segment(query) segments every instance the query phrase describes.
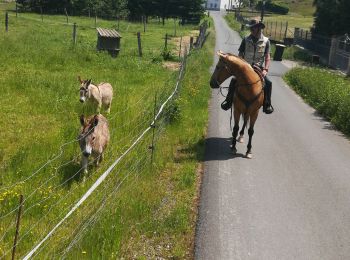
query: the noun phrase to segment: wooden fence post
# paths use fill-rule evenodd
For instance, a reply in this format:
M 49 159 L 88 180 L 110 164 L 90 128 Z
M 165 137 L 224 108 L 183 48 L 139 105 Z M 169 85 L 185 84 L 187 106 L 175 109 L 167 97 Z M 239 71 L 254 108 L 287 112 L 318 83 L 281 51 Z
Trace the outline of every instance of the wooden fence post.
M 17 243 L 19 233 L 20 221 L 21 215 L 23 204 L 23 195 L 20 195 L 20 199 L 18 212 L 17 216 L 16 231 L 15 235 L 13 248 L 12 251 L 12 260 L 16 259 L 15 258 L 15 254 Z
M 95 13 L 95 28 L 97 28 L 97 15 Z
M 347 76 L 349 76 L 350 78 L 350 56 L 348 59 L 348 63 L 347 74 L 346 72 Z
M 154 104 L 154 111 L 153 124 L 151 124 L 152 132 L 152 143 L 149 147 L 149 148 L 151 151 L 151 167 L 153 166 L 154 154 L 155 147 L 154 142 L 155 136 L 156 120 L 156 114 L 157 98 L 157 92 L 155 93 Z
M 275 27 L 275 40 L 277 40 L 277 29 L 278 23 L 276 20 Z
M 337 38 L 334 36 L 333 36 L 331 41 L 331 45 L 329 54 L 328 65 L 331 66 L 332 66 L 335 54 L 336 54 L 337 46 L 337 42 L 338 44 Z
M 144 34 L 146 31 L 146 16 L 142 16 L 143 24 L 144 30 Z
M 137 32 L 138 44 L 139 56 L 142 57 L 142 50 L 141 41 L 141 37 L 140 32 Z
M 280 28 L 279 39 L 283 38 L 282 37 L 282 31 L 283 23 L 281 22 Z
M 190 40 L 190 50 L 192 50 L 193 46 L 193 38 L 191 35 Z
M 176 31 L 176 20 L 174 17 L 174 36 L 176 37 L 177 32 Z
M 5 31 L 8 32 L 9 19 L 8 12 L 6 12 L 5 15 Z
M 17 0 L 15 1 L 16 15 L 16 19 L 18 16 L 18 7 Z
M 167 49 L 167 47 L 168 35 L 166 32 L 165 37 L 165 44 L 164 49 Z
M 181 57 L 182 45 L 182 35 L 180 38 L 180 46 L 179 50 L 180 48 L 179 53 L 179 59 Z
M 77 26 L 76 23 L 74 23 L 73 28 L 73 44 L 76 45 L 77 39 L 77 35 L 76 34 L 77 30 Z
M 69 23 L 69 19 L 68 14 L 66 8 L 64 8 L 65 13 L 66 17 L 66 23 L 68 24 Z
M 287 20 L 286 24 L 284 37 L 286 40 L 287 36 L 288 26 L 288 22 Z
M 41 19 L 43 23 L 43 10 L 41 5 L 40 9 L 41 15 Z

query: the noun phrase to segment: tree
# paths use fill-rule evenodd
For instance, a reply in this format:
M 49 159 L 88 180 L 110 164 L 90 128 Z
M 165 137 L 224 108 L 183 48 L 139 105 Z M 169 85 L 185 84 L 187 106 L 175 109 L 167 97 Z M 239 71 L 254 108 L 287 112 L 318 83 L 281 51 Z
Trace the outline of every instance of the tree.
M 350 7 L 350 0 L 315 0 L 314 5 L 316 6 L 315 19 L 315 26 L 313 30 L 316 33 L 328 36 L 337 35 L 342 35 L 346 33 L 350 33 L 350 11 L 349 13 Z

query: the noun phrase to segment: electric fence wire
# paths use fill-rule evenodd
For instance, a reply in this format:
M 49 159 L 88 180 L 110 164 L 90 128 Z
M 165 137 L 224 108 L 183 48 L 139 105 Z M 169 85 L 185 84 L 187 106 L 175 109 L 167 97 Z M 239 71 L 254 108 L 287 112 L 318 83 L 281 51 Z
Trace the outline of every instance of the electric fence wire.
M 51 193 L 51 195 L 39 201 L 35 202 L 28 208 L 23 212 L 22 217 L 31 209 L 36 206 L 44 202 L 54 196 L 54 193 Z M 62 183 L 52 188 L 55 190 L 59 188 L 64 186 L 67 182 L 73 179 L 81 172 L 83 168 L 80 168 L 78 171 L 69 178 L 67 179 Z M 7 229 L 4 234 L 0 240 L 0 242 L 2 241 L 10 228 L 14 226 L 15 222 L 16 221 L 11 221 L 13 222 L 9 225 L 8 225 Z M 34 193 L 40 189 L 40 187 L 44 186 L 46 183 L 45 181 L 41 186 L 31 193 L 23 202 L 23 203 L 31 197 L 32 197 Z M 129 134 L 123 137 L 123 140 L 127 140 L 128 139 L 132 136 L 133 132 L 129 131 Z M 148 120 L 144 120 L 144 121 L 138 124 L 137 127 L 140 126 L 144 125 L 150 121 Z M 14 209 L 9 213 L 2 217 L 3 218 L 7 216 L 16 211 L 19 207 L 18 205 L 15 209 Z M 122 141 L 120 140 L 115 144 L 117 144 Z M 57 174 L 59 168 L 57 168 L 56 171 Z M 109 152 L 105 153 L 108 154 L 108 153 Z M 93 162 L 89 163 L 92 164 L 92 163 Z
M 0 187 L 0 191 L 7 189 L 5 190 L 7 190 L 12 188 L 29 180 L 35 176 L 43 169 L 54 161 L 61 157 L 64 153 L 63 151 L 63 147 L 68 145 L 69 144 L 74 143 L 78 140 L 75 139 L 70 141 L 69 141 L 61 146 L 59 150 L 60 150 L 60 153 L 52 159 L 49 160 L 41 166 L 31 175 L 28 177 L 24 179 L 5 187 Z M 115 113 L 111 118 L 110 120 L 114 120 L 118 114 L 125 112 L 130 109 L 129 105 L 128 108 L 125 110 L 119 113 L 120 112 Z M 133 107 L 139 104 L 143 99 L 144 101 L 143 97 L 142 97 L 132 105 Z M 29 19 L 34 20 L 41 21 L 38 19 L 21 16 L 21 18 Z M 58 22 L 57 25 L 67 25 L 66 23 L 62 23 Z M 144 96 L 144 97 L 151 93 L 147 92 Z M 169 77 L 170 78 L 172 75 L 169 76 Z M 1 216 L 0 218 L 1 220 Z
M 127 174 L 124 177 L 115 187 L 111 192 L 109 189 L 113 187 L 108 187 L 108 189 L 105 189 L 105 193 L 100 206 L 96 209 L 92 209 L 90 213 L 85 215 L 90 215 L 85 222 L 81 225 L 76 227 L 71 233 L 75 235 L 68 247 L 70 247 L 81 239 L 83 235 L 86 231 L 88 227 L 95 223 L 98 217 L 100 216 L 102 209 L 105 209 L 107 203 L 113 202 L 107 200 L 114 198 L 119 189 L 126 179 L 131 175 L 135 174 L 134 178 L 131 183 L 127 187 L 132 188 L 137 179 L 138 175 L 140 175 L 142 171 L 145 167 L 145 163 L 148 159 L 144 157 L 133 163 L 133 167 L 129 169 Z M 65 235 L 65 239 L 60 243 L 64 244 L 66 241 L 71 239 L 71 236 L 67 237 Z M 60 253 L 60 258 L 62 258 L 63 253 Z M 69 250 L 66 249 L 65 252 L 67 253 Z M 143 166 L 142 169 L 138 166 Z M 110 186 L 114 186 L 114 183 Z M 47 243 L 44 247 L 48 245 Z
M 43 240 L 38 243 L 23 259 L 29 259 L 41 246 L 62 224 L 76 209 L 80 207 L 80 206 L 107 177 L 121 160 L 134 148 L 152 127 L 151 126 L 155 124 L 156 121 L 163 111 L 168 102 L 172 99 L 175 94 L 177 93 L 179 85 L 184 73 L 184 68 L 185 58 L 183 64 L 182 64 L 177 82 L 174 90 L 168 98 L 161 106 L 153 121 L 149 127 L 145 129 L 143 133 L 139 136 L 129 148 L 118 158 L 116 160 L 97 180 L 91 187 L 82 197 L 76 204 L 58 224 L 47 234 Z

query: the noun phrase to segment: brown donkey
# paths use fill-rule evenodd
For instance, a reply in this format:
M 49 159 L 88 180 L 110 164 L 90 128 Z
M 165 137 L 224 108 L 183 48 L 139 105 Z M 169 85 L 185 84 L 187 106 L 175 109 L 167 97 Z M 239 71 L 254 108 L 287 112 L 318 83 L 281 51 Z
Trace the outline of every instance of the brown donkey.
M 259 110 L 263 104 L 264 96 L 263 85 L 263 81 L 250 65 L 243 59 L 232 54 L 226 54 L 220 51 L 216 54 L 220 55 L 219 61 L 211 78 L 210 82 L 211 88 L 219 88 L 224 81 L 231 76 L 236 76 L 236 85 L 233 102 L 234 112 L 234 123 L 232 144 L 231 148 L 234 154 L 237 154 L 236 144 L 239 127 L 239 121 L 242 114 L 244 121 L 243 127 L 240 132 L 239 142 L 243 142 L 244 130 L 249 120 L 249 127 L 248 131 L 249 137 L 249 141 L 247 147 L 246 157 L 250 159 L 252 156 L 251 147 L 252 149 L 252 137 L 254 133 L 254 126 L 259 114 Z

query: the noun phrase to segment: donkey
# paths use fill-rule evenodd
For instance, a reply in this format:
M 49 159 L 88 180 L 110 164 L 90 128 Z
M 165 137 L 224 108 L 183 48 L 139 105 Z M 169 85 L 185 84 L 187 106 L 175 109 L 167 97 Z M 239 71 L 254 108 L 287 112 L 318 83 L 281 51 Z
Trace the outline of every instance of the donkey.
M 103 115 L 99 114 L 85 118 L 83 114 L 80 117 L 81 128 L 79 133 L 78 140 L 82 154 L 82 162 L 81 162 L 84 173 L 87 173 L 88 159 L 91 154 L 94 158 L 97 167 L 102 162 L 103 158 L 103 153 L 109 143 L 110 137 L 109 129 L 107 119 Z
M 219 88 L 224 81 L 231 76 L 235 76 L 237 80 L 233 101 L 234 125 L 232 136 L 233 136 L 231 148 L 233 153 L 237 153 L 236 145 L 239 128 L 239 120 L 242 115 L 244 122 L 243 127 L 240 133 L 239 142 L 243 142 L 244 130 L 249 120 L 249 127 L 248 131 L 249 139 L 247 147 L 246 158 L 252 159 L 252 137 L 254 133 L 254 126 L 259 114 L 259 110 L 263 104 L 264 97 L 263 84 L 263 80 L 245 60 L 233 54 L 226 54 L 220 51 L 217 53 L 219 57 L 219 61 L 210 80 L 210 84 L 212 88 Z
M 82 80 L 80 76 L 78 76 L 78 80 L 81 84 L 80 89 L 80 102 L 84 103 L 85 101 L 89 101 L 95 104 L 97 104 L 97 108 L 96 113 L 100 113 L 102 105 L 107 109 L 106 113 L 110 113 L 111 104 L 113 96 L 113 89 L 110 83 L 101 83 L 97 86 L 91 83 L 91 79 L 87 80 Z

